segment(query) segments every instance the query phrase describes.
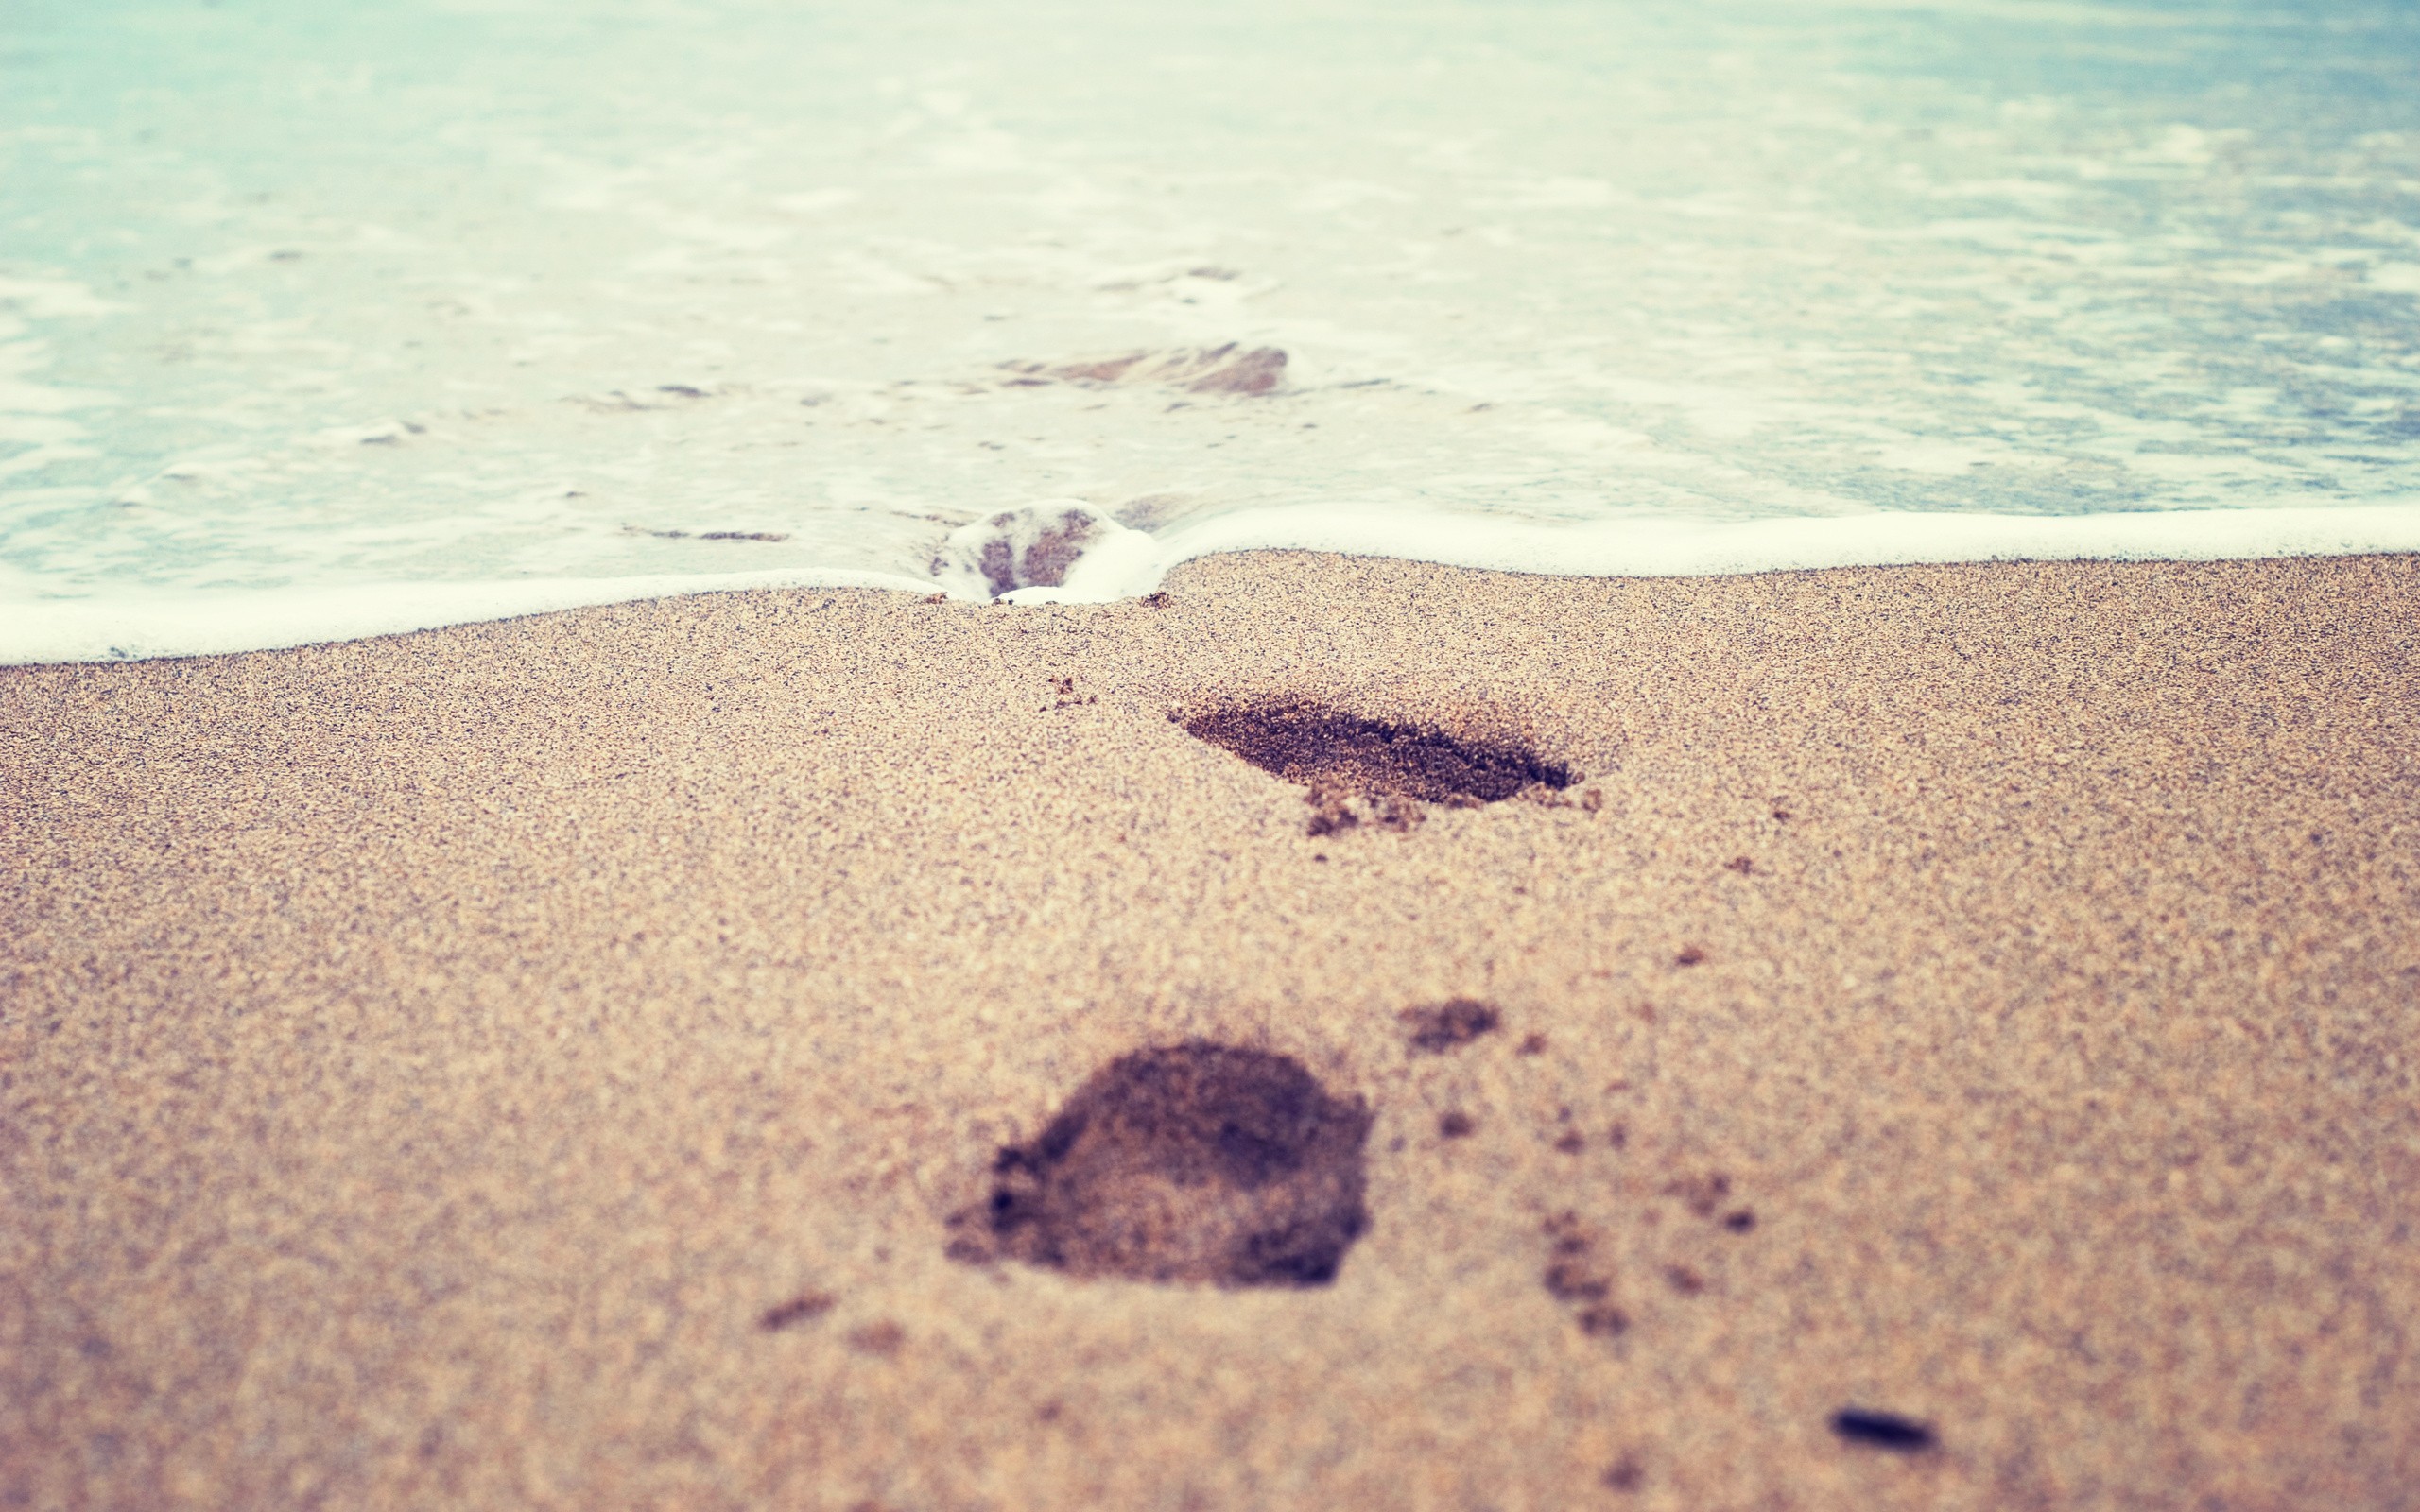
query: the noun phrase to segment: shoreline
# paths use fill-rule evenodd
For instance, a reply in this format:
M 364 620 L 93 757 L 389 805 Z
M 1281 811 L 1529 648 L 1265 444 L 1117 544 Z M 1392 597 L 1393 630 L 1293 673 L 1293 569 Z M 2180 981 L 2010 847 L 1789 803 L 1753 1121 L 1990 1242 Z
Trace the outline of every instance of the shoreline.
M 1378 560 L 1548 577 L 1635 578 L 1715 576 L 1900 566 L 2282 559 L 2420 553 L 2420 501 L 2295 508 L 2183 508 L 2061 515 L 1900 511 L 1703 523 L 1667 519 L 1549 523 L 1344 507 L 1241 509 L 1149 535 L 1106 523 L 1113 512 L 1079 500 L 1059 500 L 996 517 L 1072 507 L 1102 517 L 1108 530 L 1048 584 L 1015 589 L 1015 604 L 1102 604 L 1148 596 L 1184 565 L 1217 556 L 1311 551 Z M 104 662 L 290 649 L 604 605 L 769 588 L 882 588 L 980 603 L 942 579 L 870 569 L 798 565 L 741 572 L 470 582 L 379 582 L 325 587 L 131 594 L 95 600 L 0 599 L 0 666 Z
M 2420 1472 L 2411 1315 L 2420 1311 L 2420 556 L 1854 568 L 1706 577 L 1557 578 L 1284 551 L 1201 558 L 1170 573 L 1163 599 L 992 613 L 881 592 L 797 590 L 648 600 L 280 652 L 0 670 L 9 927 L 0 965 L 0 1486 L 35 1505 L 1388 1505 L 1723 1506 L 2405 1505 Z M 1368 1117 L 1366 1225 L 1322 1285 L 1167 1287 L 951 1250 L 953 1224 L 1087 1081 L 1125 1054 L 1198 1040 L 1288 1058 Z M 1319 796 L 1185 732 L 1202 707 L 1293 698 L 1406 727 L 1515 740 L 1574 779 L 1477 804 L 1364 805 L 1318 834 Z M 1836 1429 L 1843 1411 L 1924 1425 L 1928 1447 Z

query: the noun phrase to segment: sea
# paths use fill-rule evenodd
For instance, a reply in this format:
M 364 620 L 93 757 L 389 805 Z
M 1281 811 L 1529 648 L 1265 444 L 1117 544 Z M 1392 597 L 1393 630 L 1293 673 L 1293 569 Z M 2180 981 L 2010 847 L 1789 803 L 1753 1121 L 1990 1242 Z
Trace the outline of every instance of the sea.
M 856 585 L 1017 604 L 1148 593 L 1172 564 L 1213 551 L 1305 546 L 1548 574 L 1668 574 L 1993 558 L 2204 558 L 2420 549 L 2420 6 L 2400 0 L 10 0 L 0 11 L 0 662 L 127 659 L 281 646 L 677 593 L 775 584 Z

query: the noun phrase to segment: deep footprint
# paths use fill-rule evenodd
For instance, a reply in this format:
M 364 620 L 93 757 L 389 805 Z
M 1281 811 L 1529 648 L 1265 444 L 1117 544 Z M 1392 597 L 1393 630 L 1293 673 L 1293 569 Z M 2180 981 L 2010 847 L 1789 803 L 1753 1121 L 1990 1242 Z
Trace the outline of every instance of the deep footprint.
M 1128 1054 L 1093 1074 L 1031 1143 L 1000 1150 L 988 1202 L 953 1219 L 952 1258 L 976 1263 L 1012 1259 L 1078 1276 L 1230 1286 L 1317 1287 L 1334 1280 L 1347 1249 L 1366 1228 L 1364 1146 L 1373 1117 L 1364 1103 L 1333 1097 L 1298 1060 L 1265 1052 L 1192 1042 Z
M 1323 788 L 1458 805 L 1501 801 L 1534 784 L 1563 790 L 1580 779 L 1567 767 L 1509 739 L 1460 736 L 1432 726 L 1401 724 L 1365 717 L 1306 700 L 1281 699 L 1218 706 L 1182 718 L 1186 731 L 1288 782 Z

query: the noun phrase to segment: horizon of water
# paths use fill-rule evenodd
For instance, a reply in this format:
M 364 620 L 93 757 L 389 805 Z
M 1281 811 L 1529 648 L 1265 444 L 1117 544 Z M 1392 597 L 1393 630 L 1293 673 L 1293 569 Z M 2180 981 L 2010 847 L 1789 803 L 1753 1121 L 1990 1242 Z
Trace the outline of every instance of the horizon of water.
M 1299 544 L 1544 572 L 1651 573 L 2033 556 L 2178 558 L 2420 548 L 2420 13 L 2401 4 L 2091 4 L 2054 0 L 1128 4 L 906 3 L 812 9 L 763 0 L 409 0 L 366 9 L 276 0 L 20 0 L 0 22 L 0 663 L 284 645 L 670 592 L 794 581 L 984 593 L 943 570 L 953 538 L 1034 500 L 1079 501 L 1119 542 L 1034 598 L 1118 596 L 1200 552 Z M 1263 392 L 1202 391 L 1184 353 L 1282 350 L 1284 381 Z M 1110 381 L 1083 363 L 1154 352 Z

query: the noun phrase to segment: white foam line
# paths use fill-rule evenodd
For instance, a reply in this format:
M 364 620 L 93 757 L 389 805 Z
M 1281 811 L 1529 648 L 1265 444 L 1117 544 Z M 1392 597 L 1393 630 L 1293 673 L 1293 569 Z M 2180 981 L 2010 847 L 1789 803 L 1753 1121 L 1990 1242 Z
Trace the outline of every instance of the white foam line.
M 2388 503 L 2330 507 L 2172 510 L 2056 516 L 1901 512 L 1714 523 L 1650 519 L 1554 524 L 1347 507 L 1242 511 L 1177 529 L 1159 539 L 1148 563 L 1128 558 L 1089 573 L 1090 558 L 1078 562 L 1064 590 L 1021 589 L 1017 601 L 1102 601 L 1150 592 L 1176 563 L 1211 554 L 1255 549 L 1307 549 L 1555 576 L 1699 576 L 1782 570 L 1999 560 L 2204 560 L 2420 551 L 2420 498 Z
M 2394 503 L 2325 508 L 2172 510 L 2067 516 L 2021 516 L 1952 512 L 1893 513 L 1712 523 L 1659 520 L 1610 521 L 1564 525 L 1363 510 L 1282 509 L 1239 512 L 1175 532 L 1162 542 L 1166 565 L 1217 552 L 1280 546 L 1403 558 L 1465 566 L 1566 576 L 1695 576 L 1777 570 L 1990 560 L 2129 559 L 2198 560 L 2420 550 L 2420 498 Z
M 873 587 L 933 593 L 933 582 L 896 575 L 833 569 L 795 569 L 731 575 L 677 575 L 479 582 L 400 583 L 119 596 L 91 600 L 25 600 L 0 603 L 0 664 L 152 659 L 268 649 L 350 640 L 577 608 L 691 593 L 780 587 Z
M 1063 588 L 1017 590 L 1015 602 L 1103 602 L 1150 593 L 1177 563 L 1214 554 L 1261 549 L 1306 549 L 1554 576 L 1701 576 L 1780 570 L 1997 560 L 2204 560 L 2420 551 L 2420 498 L 2334 507 L 2170 510 L 2048 517 L 1935 512 L 1704 523 L 1655 519 L 1554 524 L 1350 506 L 1242 510 L 1153 538 L 1129 531 L 1078 561 Z M 940 583 L 903 575 L 810 568 L 744 574 L 281 589 L 78 600 L 0 600 L 0 664 L 147 659 L 288 647 L 675 594 L 780 587 L 870 587 L 932 593 Z

